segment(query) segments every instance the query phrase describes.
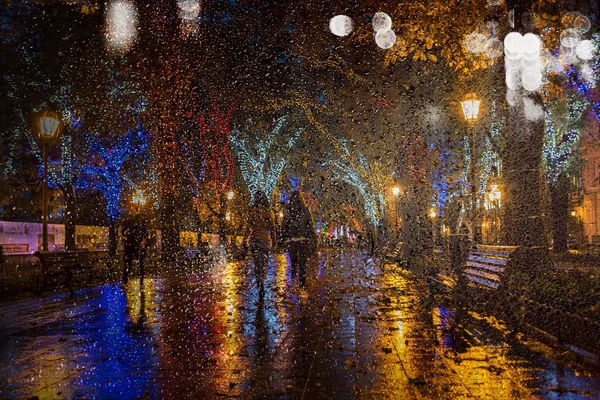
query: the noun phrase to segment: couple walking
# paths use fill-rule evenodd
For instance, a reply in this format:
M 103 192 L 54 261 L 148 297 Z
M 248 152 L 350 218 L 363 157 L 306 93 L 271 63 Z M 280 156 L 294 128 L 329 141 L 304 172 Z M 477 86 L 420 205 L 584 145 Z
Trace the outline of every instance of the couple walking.
M 292 280 L 298 275 L 299 285 L 305 288 L 307 260 L 317 252 L 317 239 L 311 215 L 300 192 L 294 191 L 284 212 L 282 227 L 282 235 L 288 251 L 291 263 Z M 264 297 L 264 283 L 268 269 L 268 262 L 271 250 L 277 242 L 274 218 L 268 199 L 264 192 L 257 190 L 249 215 L 248 226 L 250 230 L 249 239 L 251 251 L 254 259 L 256 283 L 258 287 L 260 299 Z

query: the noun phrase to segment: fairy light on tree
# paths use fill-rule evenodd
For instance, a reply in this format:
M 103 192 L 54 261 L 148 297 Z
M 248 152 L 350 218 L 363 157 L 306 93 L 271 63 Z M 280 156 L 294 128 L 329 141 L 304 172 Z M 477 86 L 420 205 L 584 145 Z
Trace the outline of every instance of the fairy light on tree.
M 240 130 L 234 129 L 230 141 L 236 151 L 239 166 L 252 200 L 255 192 L 260 189 L 270 198 L 273 193 L 289 156 L 289 152 L 294 146 L 302 135 L 304 129 L 300 128 L 288 137 L 281 132 L 288 119 L 287 115 L 279 118 L 273 129 L 267 136 L 265 140 L 252 140 L 252 136 L 258 136 L 249 133 L 244 135 Z
M 139 125 L 135 131 L 130 131 L 111 145 L 102 142 L 96 137 L 88 133 L 83 134 L 85 138 L 90 144 L 90 157 L 99 156 L 99 162 L 83 166 L 83 173 L 91 177 L 92 187 L 102 192 L 106 202 L 106 213 L 109 223 L 109 252 L 112 257 L 116 254 L 117 244 L 117 224 L 120 219 L 122 210 L 121 203 L 124 191 L 128 187 L 134 185 L 130 178 L 125 175 L 124 167 L 126 162 L 144 154 L 148 147 L 148 135 Z
M 570 189 L 568 177 L 576 170 L 577 148 L 580 142 L 583 116 L 589 108 L 589 103 L 579 92 L 567 93 L 564 99 L 549 101 L 545 108 L 545 128 L 543 165 L 546 174 L 552 208 L 551 217 L 552 222 L 553 250 L 557 252 L 566 252 L 568 248 L 567 239 L 568 235 L 567 224 L 569 205 L 568 193 Z
M 234 106 L 230 105 L 227 110 L 223 110 L 215 100 L 210 110 L 206 115 L 200 113 L 196 119 L 199 128 L 198 139 L 193 142 L 185 139 L 181 150 L 184 160 L 184 167 L 191 183 L 189 187 L 196 200 L 199 215 L 208 215 L 215 219 L 218 226 L 219 234 L 223 243 L 225 239 L 225 214 L 227 207 L 227 195 L 233 185 L 235 163 L 230 149 L 231 121 Z
M 369 183 L 364 181 L 361 177 L 361 174 L 357 171 L 348 163 L 344 159 L 329 161 L 328 165 L 334 167 L 332 170 L 336 179 L 345 182 L 358 190 L 364 202 L 364 210 L 366 215 L 374 226 L 379 226 L 383 217 L 384 203 L 384 198 L 382 194 L 377 192 Z

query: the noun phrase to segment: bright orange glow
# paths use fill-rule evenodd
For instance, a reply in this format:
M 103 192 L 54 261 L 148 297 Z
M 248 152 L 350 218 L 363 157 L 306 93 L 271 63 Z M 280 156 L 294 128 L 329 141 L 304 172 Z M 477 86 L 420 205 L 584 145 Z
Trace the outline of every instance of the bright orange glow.
M 462 108 L 463 113 L 465 118 L 468 122 L 474 122 L 478 117 L 479 109 L 480 105 L 480 101 L 475 93 L 470 93 L 465 96 L 465 99 L 461 102 Z

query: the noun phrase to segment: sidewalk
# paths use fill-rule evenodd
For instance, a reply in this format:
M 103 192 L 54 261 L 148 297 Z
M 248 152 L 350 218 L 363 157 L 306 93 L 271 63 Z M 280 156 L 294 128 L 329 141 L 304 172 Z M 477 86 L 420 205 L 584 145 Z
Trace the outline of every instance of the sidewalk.
M 130 281 L 126 287 L 108 285 L 79 290 L 71 300 L 64 293 L 0 304 L 0 398 L 71 398 L 76 397 L 95 398 L 321 398 L 432 399 L 463 398 L 515 399 L 532 398 L 600 398 L 600 371 L 560 357 L 537 342 L 505 342 L 500 326 L 476 314 L 469 314 L 453 336 L 447 330 L 455 315 L 450 308 L 431 300 L 425 289 L 400 273 L 382 272 L 364 254 L 327 252 L 311 272 L 308 300 L 301 300 L 297 290 L 290 286 L 286 256 L 278 255 L 272 259 L 265 303 L 260 305 L 248 262 L 218 263 L 190 275 L 170 275 Z

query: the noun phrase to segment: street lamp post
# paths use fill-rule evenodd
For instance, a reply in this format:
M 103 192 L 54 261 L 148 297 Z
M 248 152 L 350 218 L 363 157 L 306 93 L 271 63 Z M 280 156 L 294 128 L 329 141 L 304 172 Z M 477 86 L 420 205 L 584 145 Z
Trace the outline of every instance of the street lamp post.
M 477 185 L 476 178 L 477 174 L 475 144 L 476 127 L 475 125 L 479 112 L 480 101 L 475 93 L 468 93 L 461 103 L 463 112 L 465 119 L 471 127 L 471 134 L 469 138 L 469 144 L 471 152 L 471 159 L 469 171 L 469 179 L 471 186 L 471 200 L 472 204 L 471 217 L 473 228 L 473 244 L 475 245 L 481 242 L 481 228 L 479 225 L 479 220 L 477 202 Z
M 57 141 L 60 136 L 62 128 L 61 120 L 57 113 L 50 111 L 45 111 L 40 114 L 36 120 L 36 127 L 35 132 L 37 139 L 42 144 L 43 160 L 43 184 L 42 193 L 43 197 L 42 214 L 43 231 L 42 232 L 42 251 L 48 251 L 48 229 L 47 225 L 48 213 L 48 201 L 47 197 L 48 177 L 47 169 L 48 165 L 47 158 L 48 146 Z
M 397 240 L 401 239 L 400 238 L 399 233 L 399 213 L 398 202 L 398 198 L 400 194 L 400 187 L 396 186 L 392 188 L 392 193 L 394 197 L 395 215 L 395 225 Z
M 145 194 L 144 190 L 140 189 L 138 189 L 133 193 L 131 202 L 135 205 L 136 211 L 138 211 L 139 212 L 141 207 L 145 205 L 147 200 Z
M 500 223 L 499 210 L 500 206 L 501 192 L 498 188 L 498 185 L 491 185 L 491 191 L 488 196 L 489 196 L 490 204 L 493 209 L 494 213 L 494 240 L 495 244 L 498 244 L 498 236 L 500 228 Z

